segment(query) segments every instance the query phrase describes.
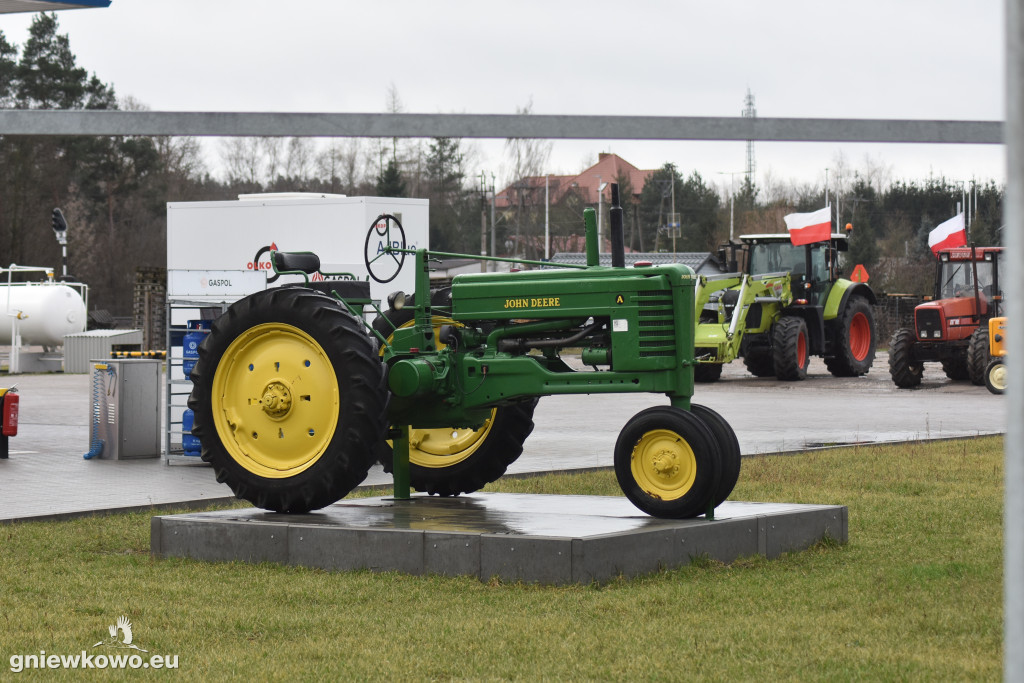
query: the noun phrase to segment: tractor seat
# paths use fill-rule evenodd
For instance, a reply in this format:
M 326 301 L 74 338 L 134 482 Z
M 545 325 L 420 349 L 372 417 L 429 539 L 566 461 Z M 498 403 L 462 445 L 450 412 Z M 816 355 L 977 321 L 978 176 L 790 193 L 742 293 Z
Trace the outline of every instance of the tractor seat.
M 315 253 L 309 252 L 288 252 L 276 251 L 274 254 L 274 261 L 275 268 L 279 271 L 299 271 L 308 274 L 312 274 L 320 271 L 320 259 Z

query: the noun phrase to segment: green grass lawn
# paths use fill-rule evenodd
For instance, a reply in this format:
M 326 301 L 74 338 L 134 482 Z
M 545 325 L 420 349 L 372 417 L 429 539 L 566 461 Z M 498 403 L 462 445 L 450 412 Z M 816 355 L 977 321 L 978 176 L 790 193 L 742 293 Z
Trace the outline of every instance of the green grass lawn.
M 271 565 L 221 564 L 149 558 L 149 513 L 65 521 L 0 526 L 0 678 L 7 677 L 12 654 L 78 654 L 107 636 L 107 627 L 123 614 L 133 620 L 136 643 L 151 653 L 179 656 L 176 671 L 104 671 L 104 680 L 162 676 L 180 680 L 540 679 L 565 680 L 1000 680 L 1002 653 L 1002 439 L 854 448 L 748 459 L 732 499 L 848 505 L 850 543 L 827 543 L 773 560 L 754 557 L 727 566 L 704 560 L 676 570 L 600 585 L 556 587 L 369 572 L 338 573 Z M 612 472 L 501 480 L 491 491 L 620 495 Z M 81 678 L 81 672 L 31 671 L 18 674 L 29 679 Z

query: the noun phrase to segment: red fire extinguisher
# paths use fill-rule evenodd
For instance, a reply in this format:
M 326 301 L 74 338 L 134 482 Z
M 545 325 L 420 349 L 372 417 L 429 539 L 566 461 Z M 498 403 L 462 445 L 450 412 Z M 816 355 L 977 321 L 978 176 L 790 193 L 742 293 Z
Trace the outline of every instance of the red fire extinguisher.
M 17 435 L 19 410 L 19 397 L 14 386 L 10 388 L 0 388 L 0 459 L 6 459 L 8 455 L 8 437 Z

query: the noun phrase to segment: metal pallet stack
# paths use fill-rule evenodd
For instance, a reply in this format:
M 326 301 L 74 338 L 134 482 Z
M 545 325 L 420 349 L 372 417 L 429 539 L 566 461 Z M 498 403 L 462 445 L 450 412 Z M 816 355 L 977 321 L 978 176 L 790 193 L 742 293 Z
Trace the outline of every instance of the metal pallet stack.
M 143 349 L 163 349 L 166 341 L 166 269 L 155 267 L 141 267 L 136 269 L 133 302 L 133 326 L 143 332 Z

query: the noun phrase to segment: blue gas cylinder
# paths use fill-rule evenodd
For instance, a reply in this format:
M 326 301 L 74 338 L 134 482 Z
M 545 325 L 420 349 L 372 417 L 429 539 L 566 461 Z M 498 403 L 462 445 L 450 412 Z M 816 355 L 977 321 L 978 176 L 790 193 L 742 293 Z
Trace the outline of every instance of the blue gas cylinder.
M 198 359 L 198 347 L 209 333 L 212 324 L 212 320 L 192 320 L 187 322 L 187 331 L 183 338 L 183 372 L 186 378 L 190 378 L 191 371 Z
M 183 414 L 182 419 L 182 447 L 186 456 L 201 456 L 201 447 L 200 440 L 191 433 L 194 421 L 194 411 L 191 409 L 186 409 Z

